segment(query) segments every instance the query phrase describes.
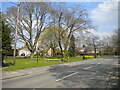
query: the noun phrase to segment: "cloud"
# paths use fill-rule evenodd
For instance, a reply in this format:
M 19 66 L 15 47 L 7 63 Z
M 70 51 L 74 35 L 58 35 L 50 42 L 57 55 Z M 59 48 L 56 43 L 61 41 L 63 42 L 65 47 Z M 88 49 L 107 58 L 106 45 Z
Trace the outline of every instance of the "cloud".
M 91 17 L 90 15 L 91 18 L 94 22 L 93 23 L 98 26 L 98 30 L 101 31 L 107 31 L 117 29 L 118 25 L 117 27 L 118 23 L 118 2 L 111 2 L 105 1 L 107 2 L 99 3 L 97 8 L 93 9 L 91 12 Z
M 102 38 L 103 37 L 107 36 L 111 36 L 113 32 L 108 32 L 104 31 L 104 32 L 99 31 L 99 32 L 95 30 L 91 29 L 87 30 L 96 36 L 98 36 Z
M 100 37 L 111 36 L 112 34 L 112 32 L 101 32 L 93 31 L 92 33 Z

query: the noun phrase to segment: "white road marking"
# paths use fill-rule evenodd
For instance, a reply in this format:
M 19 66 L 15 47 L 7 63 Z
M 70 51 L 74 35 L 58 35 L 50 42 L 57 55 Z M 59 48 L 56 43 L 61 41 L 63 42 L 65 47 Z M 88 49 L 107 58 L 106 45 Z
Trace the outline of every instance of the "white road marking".
M 57 79 L 56 82 L 64 79 L 73 75 L 77 74 L 79 72 L 74 72 L 76 73 L 73 73 L 64 77 L 60 79 Z M 84 70 L 88 69 L 92 67 L 94 67 L 92 66 L 94 65 L 90 66 L 86 68 L 84 68 Z M 99 62 L 98 64 L 100 64 Z
M 71 76 L 77 74 L 79 72 L 74 72 L 76 73 L 73 73 L 64 77 L 60 79 L 55 80 L 58 81 L 59 81 Z
M 86 68 L 83 69 L 85 70 L 90 68 L 94 66 L 90 66 Z
M 101 63 L 96 63 L 99 64 Z

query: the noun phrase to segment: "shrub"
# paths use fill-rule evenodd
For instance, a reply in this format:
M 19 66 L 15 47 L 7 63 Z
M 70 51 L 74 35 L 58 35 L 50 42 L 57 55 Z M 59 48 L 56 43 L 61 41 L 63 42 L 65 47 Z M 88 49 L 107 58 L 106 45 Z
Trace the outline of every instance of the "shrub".
M 58 58 L 62 58 L 62 55 L 57 55 L 54 57 Z

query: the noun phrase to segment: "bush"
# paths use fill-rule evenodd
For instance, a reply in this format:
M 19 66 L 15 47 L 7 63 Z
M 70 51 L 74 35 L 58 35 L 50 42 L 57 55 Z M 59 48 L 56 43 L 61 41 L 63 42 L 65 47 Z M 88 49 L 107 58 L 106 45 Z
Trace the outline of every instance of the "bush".
M 54 57 L 58 58 L 62 58 L 62 55 L 57 55 Z
M 68 58 L 69 56 L 69 52 L 65 52 L 64 55 L 65 58 Z

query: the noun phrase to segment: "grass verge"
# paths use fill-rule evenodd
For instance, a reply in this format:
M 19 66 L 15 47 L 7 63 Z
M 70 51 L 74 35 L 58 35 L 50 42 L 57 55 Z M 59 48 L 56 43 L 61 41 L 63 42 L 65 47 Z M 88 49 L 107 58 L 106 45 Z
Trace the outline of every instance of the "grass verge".
M 33 58 L 16 58 L 16 65 L 15 66 L 9 65 L 8 68 L 3 69 L 2 71 L 11 71 L 23 69 L 31 68 L 40 67 L 52 65 L 61 64 L 66 63 L 79 61 L 83 61 L 83 58 L 81 57 L 72 57 L 67 61 L 59 61 L 61 60 L 57 61 L 45 61 L 46 58 L 39 58 L 38 62 L 37 64 L 37 59 L 35 58 L 31 59 Z M 12 63 L 13 62 L 13 58 L 6 58 L 5 62 L 6 60 L 6 63 Z M 94 59 L 94 57 L 90 57 L 84 60 Z

